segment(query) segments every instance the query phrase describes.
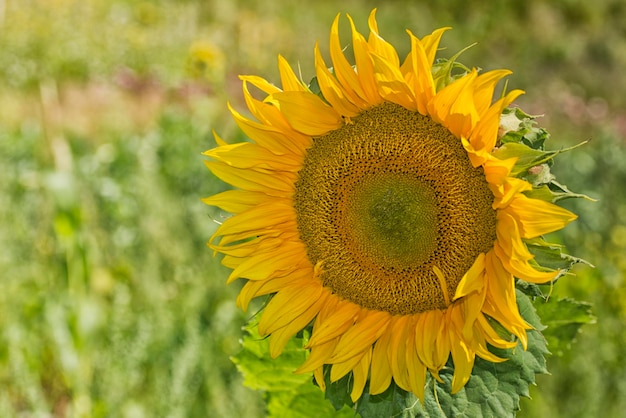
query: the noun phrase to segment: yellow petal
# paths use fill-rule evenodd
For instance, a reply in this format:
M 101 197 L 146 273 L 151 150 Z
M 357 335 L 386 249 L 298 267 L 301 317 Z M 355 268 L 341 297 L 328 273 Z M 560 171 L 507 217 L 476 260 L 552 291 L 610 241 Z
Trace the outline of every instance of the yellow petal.
M 508 330 L 518 336 L 525 346 L 527 342 L 525 330 L 531 328 L 521 316 L 518 309 L 516 298 L 514 279 L 511 273 L 505 269 L 500 258 L 496 256 L 495 252 L 491 251 L 486 256 L 486 264 L 488 280 L 488 295 L 485 301 L 483 311 L 492 317 Z
M 429 58 L 420 40 L 407 30 L 411 40 L 411 51 L 406 61 L 405 70 L 405 78 L 409 84 L 412 80 L 413 87 L 412 89 L 416 102 L 418 112 L 424 115 L 433 115 L 429 112 L 431 108 L 430 104 L 435 96 L 435 88 L 431 70 L 432 65 L 429 62 Z M 438 122 L 443 122 L 439 118 Z
M 406 360 L 406 348 L 405 339 L 408 332 L 414 329 L 409 327 L 410 316 L 406 316 L 394 317 L 391 340 L 389 347 L 390 351 L 389 356 L 390 364 L 394 381 L 399 387 L 410 392 L 410 386 Z
M 281 91 L 280 89 L 261 77 L 257 76 L 249 75 L 239 75 L 240 80 L 251 83 L 253 85 L 258 88 L 262 91 L 269 95 Z
M 373 395 L 379 394 L 385 391 L 391 383 L 392 373 L 388 358 L 388 353 L 391 349 L 389 345 L 391 338 L 391 323 L 387 329 L 376 342 L 374 346 L 371 364 L 370 393 Z
M 252 143 L 243 142 L 214 148 L 203 153 L 203 155 L 217 159 L 231 166 L 244 169 L 253 168 L 260 168 L 272 170 L 289 171 L 298 172 L 302 165 L 302 161 L 294 154 L 279 155 L 272 152 L 268 149 Z
M 478 356 L 486 360 L 495 363 L 499 363 L 507 360 L 499 357 L 489 351 L 487 347 L 487 342 L 482 331 L 480 324 L 475 323 L 473 328 L 473 332 L 471 338 L 465 340 L 471 342 L 471 348 L 475 353 Z
M 325 134 L 342 126 L 343 122 L 341 116 L 331 107 L 325 103 L 316 94 L 305 92 L 292 92 L 281 92 L 273 94 L 270 100 L 276 106 L 289 122 L 294 129 L 306 135 L 315 136 L 320 136 Z
M 400 105 L 411 110 L 417 110 L 417 105 L 413 93 L 401 73 L 399 68 L 394 66 L 382 57 L 375 54 L 371 54 L 374 66 L 375 75 L 375 79 L 378 84 L 379 95 L 386 100 Z
M 365 97 L 370 106 L 372 106 L 382 102 L 382 99 L 380 95 L 375 81 L 373 65 L 368 44 L 364 37 L 356 30 L 356 27 L 350 15 L 347 15 L 352 29 L 352 42 L 356 65 L 356 71 L 358 75 L 358 80 L 365 95 Z
M 260 336 L 265 336 L 285 326 L 311 307 L 322 294 L 322 287 L 320 283 L 302 281 L 298 281 L 297 283 L 282 289 L 272 297 L 265 307 L 258 328 Z
M 479 75 L 476 80 L 476 87 L 474 93 L 474 102 L 478 113 L 482 115 L 491 106 L 496 85 L 501 79 L 512 73 L 510 70 L 492 70 Z M 499 122 L 495 124 L 499 127 Z
M 283 323 L 285 318 L 289 319 L 287 323 L 284 327 L 271 331 L 266 331 L 271 332 L 270 341 L 270 354 L 272 358 L 276 358 L 282 351 L 289 340 L 297 333 L 307 326 L 318 312 L 325 299 L 322 297 L 318 299 L 306 309 L 297 315 L 295 311 L 284 315 L 281 319 Z
M 463 322 L 462 326 L 459 330 L 461 334 L 467 341 L 471 341 L 473 337 L 473 333 L 474 325 L 482 309 L 486 295 L 486 289 L 481 289 L 481 291 L 472 293 L 459 302 L 459 308 L 463 318 Z
M 507 177 L 499 188 L 497 192 L 494 192 L 494 202 L 492 206 L 495 209 L 502 209 L 508 206 L 515 197 L 524 196 L 519 193 L 532 189 L 532 185 L 525 180 L 513 177 Z
M 480 120 L 471 133 L 470 137 L 470 141 L 476 150 L 482 150 L 491 153 L 496 144 L 502 111 L 520 95 L 524 93 L 522 90 L 513 90 L 497 101 L 483 114 Z
M 355 304 L 347 302 L 338 305 L 334 313 L 324 320 L 318 317 L 316 321 L 320 321 L 320 325 L 315 328 L 309 341 L 307 347 L 312 347 L 323 343 L 329 340 L 344 334 L 354 323 L 357 314 L 361 308 Z
M 310 349 L 310 353 L 305 362 L 297 369 L 293 372 L 298 374 L 307 373 L 311 371 L 316 370 L 326 364 L 327 364 L 339 340 L 338 337 L 314 346 Z
M 252 239 L 259 237 L 258 232 L 263 232 L 263 237 L 276 237 L 286 233 L 290 235 L 295 231 L 297 231 L 297 227 L 294 221 L 288 221 L 288 222 L 258 231 L 259 230 L 254 231 L 246 230 L 235 233 L 223 234 L 218 244 L 213 244 L 212 241 L 219 237 L 216 235 L 212 236 L 209 247 L 216 250 L 225 247 L 231 247 Z
M 473 146 L 464 136 L 460 138 L 463 147 L 467 152 L 468 156 L 473 167 L 478 167 L 483 166 L 486 173 L 486 163 L 491 160 L 497 160 L 491 154 L 483 150 L 476 150 Z M 489 186 L 495 194 L 500 186 L 497 186 L 490 183 Z
M 368 42 L 370 49 L 386 61 L 392 66 L 398 68 L 399 66 L 399 60 L 397 52 L 393 46 L 387 42 L 380 36 L 375 16 L 376 9 L 373 9 L 370 14 L 368 20 L 368 24 L 370 31 Z
M 469 294 L 472 292 L 481 290 L 484 285 L 485 255 L 484 253 L 480 253 L 470 268 L 465 274 L 457 286 L 457 288 L 453 300 L 456 300 Z
M 496 186 L 500 186 L 504 183 L 511 171 L 517 160 L 516 158 L 512 158 L 504 160 L 501 160 L 494 157 L 491 157 L 484 161 L 483 166 L 486 179 L 489 184 Z M 500 197 L 503 192 L 500 192 Z
M 534 268 L 526 261 L 521 258 L 513 257 L 509 256 L 500 244 L 496 243 L 494 247 L 495 252 L 502 261 L 503 264 L 510 273 L 520 279 L 532 283 L 540 284 L 549 282 L 555 279 L 560 275 L 560 271 L 540 271 Z
M 443 319 L 442 311 L 438 310 L 434 310 L 421 313 L 419 319 L 419 324 L 416 328 L 416 350 L 418 353 L 422 362 L 430 369 L 440 369 L 440 364 L 436 361 L 437 357 L 435 353 L 436 349 L 436 341 L 439 334 L 440 326 Z
M 331 367 L 330 380 L 332 383 L 337 381 L 357 367 L 357 366 L 361 360 L 366 354 L 364 351 L 342 362 L 337 363 L 333 362 Z
M 265 108 L 269 105 L 262 101 L 255 99 L 250 92 L 248 85 L 248 83 L 245 79 L 242 84 L 242 90 L 245 102 L 248 108 L 254 117 L 262 123 L 266 125 L 272 126 L 272 122 L 266 116 L 268 113 L 268 109 Z M 274 118 L 280 117 L 280 115 L 274 115 Z M 273 111 L 269 108 L 269 112 Z M 271 118 L 271 113 L 269 115 Z
M 264 295 L 275 293 L 284 288 L 294 283 L 298 279 L 294 279 L 293 273 L 280 277 L 275 277 L 267 280 L 255 281 L 247 281 L 237 296 L 236 305 L 244 311 L 247 311 L 249 303 L 253 298 Z
M 335 350 L 331 359 L 332 363 L 341 363 L 363 352 L 379 338 L 385 330 L 391 318 L 389 313 L 382 311 L 368 311 L 364 318 L 358 321 L 348 330 L 342 335 L 340 341 Z
M 447 282 L 442 271 L 440 270 L 438 266 L 434 265 L 432 266 L 433 270 L 435 274 L 439 281 L 440 286 L 446 306 L 450 305 L 450 300 L 448 290 Z
M 287 241 L 277 250 L 263 252 L 247 258 L 232 271 L 227 280 L 227 284 L 239 278 L 245 278 L 249 280 L 265 280 L 272 277 L 281 276 L 293 271 L 301 259 L 302 254 L 306 251 L 304 245 L 298 241 Z
M 440 370 L 444 367 L 448 359 L 450 352 L 450 341 L 448 328 L 450 321 L 450 309 L 448 309 L 440 316 L 438 316 L 439 321 L 438 328 L 435 332 L 435 341 L 433 355 L 433 359 L 434 365 L 433 369 Z
M 350 100 L 349 95 L 344 89 L 337 79 L 330 73 L 321 55 L 318 44 L 315 45 L 315 60 L 317 80 L 321 91 L 324 97 L 339 114 L 349 117 L 354 117 L 359 113 L 360 109 Z
M 212 129 L 213 136 L 214 134 L 214 139 L 215 139 L 218 146 L 224 146 L 229 144 L 221 138 L 214 129 L 213 131 Z
M 219 245 L 211 243 L 209 245 L 210 248 L 218 252 L 235 257 L 239 257 L 239 258 L 251 256 L 257 253 L 275 249 L 281 246 L 288 241 L 294 241 L 298 240 L 297 228 L 292 231 L 284 231 L 279 234 L 266 234 L 241 242 L 229 245 Z
M 314 377 L 317 384 L 322 391 L 325 391 L 326 387 L 325 381 L 324 378 L 324 368 L 322 367 L 318 367 L 318 368 L 314 370 Z
M 263 203 L 268 203 L 276 200 L 276 197 L 273 197 L 261 192 L 254 192 L 243 190 L 229 190 L 206 198 L 201 199 L 205 204 L 218 207 L 226 212 L 235 213 L 239 213 Z
M 269 195 L 280 197 L 286 197 L 293 193 L 294 182 L 296 178 L 295 173 L 275 171 L 272 175 L 259 170 L 251 169 L 241 169 L 233 167 L 218 161 L 204 161 L 205 164 L 214 175 L 223 181 L 237 188 L 255 192 L 263 192 Z
M 437 50 L 442 36 L 444 32 L 450 29 L 450 27 L 445 27 L 434 30 L 430 35 L 423 36 L 420 42 L 423 47 L 425 54 L 426 60 L 425 62 L 429 68 L 431 67 L 434 62 Z
M 269 95 L 264 101 L 260 101 L 252 97 L 248 88 L 248 81 L 244 79 L 242 87 L 243 88 L 244 98 L 248 107 L 251 112 L 262 124 L 276 128 L 276 129 L 289 137 L 293 141 L 298 140 L 302 134 L 292 129 L 292 128 L 283 114 L 279 109 L 269 103 L 268 101 Z
M 283 88 L 283 91 L 299 91 L 301 92 L 308 91 L 308 89 L 297 77 L 293 71 L 291 67 L 281 54 L 278 57 L 279 65 L 279 71 Z
M 494 250 L 508 271 L 520 279 L 534 283 L 544 283 L 553 280 L 558 274 L 558 272 L 541 272 L 531 267 L 527 262 L 533 258 L 533 256 L 521 239 L 517 223 L 509 213 L 507 209 L 498 211 L 497 217 L 498 221 L 496 228 L 496 232 L 498 239 L 494 245 Z
M 239 127 L 247 136 L 258 144 L 278 154 L 282 154 L 293 153 L 297 155 L 304 155 L 305 149 L 309 147 L 311 143 L 311 138 L 298 134 L 287 137 L 284 132 L 271 126 L 261 124 L 250 120 L 242 116 L 229 105 L 228 105 L 235 121 Z
M 498 238 L 496 243 L 502 248 L 510 259 L 518 259 L 523 261 L 527 261 L 533 258 L 533 256 L 521 239 L 517 225 L 513 217 L 508 214 L 508 211 L 502 210 L 497 212 L 496 234 Z
M 538 199 L 531 199 L 519 193 L 511 202 L 507 211 L 517 222 L 522 238 L 534 238 L 563 228 L 578 217 L 571 212 L 554 204 Z
M 372 358 L 372 348 L 370 347 L 365 353 L 362 357 L 358 364 L 352 369 L 353 373 L 353 385 L 352 390 L 350 395 L 353 402 L 357 402 L 357 401 L 361 396 L 363 392 L 367 379 Z
M 423 402 L 424 396 L 424 391 L 426 375 L 426 367 L 421 362 L 418 357 L 416 350 L 415 332 L 410 329 L 408 329 L 406 341 L 406 362 L 409 386 L 411 391 Z M 416 322 L 414 321 L 409 323 L 409 327 L 415 327 Z M 418 318 L 414 318 L 415 321 Z
M 298 134 L 289 123 L 283 112 L 271 102 L 272 96 L 268 96 L 261 102 L 244 93 L 248 107 L 259 121 L 264 124 L 275 128 L 287 136 L 291 137 Z M 278 94 L 283 92 L 278 92 Z
M 338 27 L 339 17 L 339 13 L 334 20 L 331 27 L 330 42 L 330 53 L 335 73 L 351 102 L 361 109 L 369 107 L 365 94 L 359 82 L 357 74 L 352 66 L 345 57 L 343 53 L 339 38 L 339 31 Z
M 461 336 L 452 329 L 450 331 L 451 349 L 451 353 L 454 365 L 454 372 L 452 382 L 452 393 L 454 394 L 464 387 L 470 377 L 474 362 L 475 354 Z
M 486 340 L 495 347 L 506 349 L 514 348 L 517 344 L 517 342 L 504 340 L 492 327 L 487 320 L 484 314 L 479 313 L 475 326 Z
M 265 228 L 270 229 L 276 225 L 282 225 L 290 222 L 293 223 L 295 215 L 291 206 L 280 203 L 271 203 L 257 206 L 249 210 L 229 218 L 221 224 L 214 234 L 214 237 L 222 235 L 238 234 L 244 232 L 248 233 L 252 236 L 259 235 Z
M 438 92 L 429 104 L 429 114 L 432 115 L 433 119 L 443 124 L 457 137 L 468 137 L 470 133 L 479 119 L 479 115 L 474 104 L 473 96 L 477 74 L 476 70 L 472 70 L 471 72 L 448 85 Z

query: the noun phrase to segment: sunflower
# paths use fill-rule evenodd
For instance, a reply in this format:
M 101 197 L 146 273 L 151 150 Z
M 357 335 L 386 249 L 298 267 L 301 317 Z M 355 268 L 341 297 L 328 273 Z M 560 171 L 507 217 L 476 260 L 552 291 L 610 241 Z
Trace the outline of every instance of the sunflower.
M 278 357 L 288 340 L 302 329 L 313 327 L 306 348 L 311 352 L 297 372 L 311 372 L 324 390 L 324 368 L 330 367 L 330 382 L 351 373 L 353 377 L 351 399 L 357 401 L 369 380 L 369 393 L 380 394 L 393 383 L 423 399 L 427 372 L 437 379 L 451 356 L 454 369 L 451 391 L 458 392 L 469 380 L 476 356 L 492 362 L 504 361 L 490 352 L 488 346 L 507 349 L 528 343 L 527 330 L 532 328 L 520 315 L 515 296 L 515 279 L 539 284 L 554 280 L 561 272 L 538 267 L 524 241 L 565 227 L 576 215 L 548 202 L 527 196 L 533 185 L 511 174 L 516 158 L 500 159 L 494 155 L 502 111 L 523 92 L 514 89 L 493 102 L 495 85 L 511 71 L 497 70 L 481 73 L 474 68 L 452 77 L 449 66 L 433 60 L 445 27 L 420 39 L 408 31 L 412 48 L 401 63 L 396 49 L 379 35 L 374 9 L 370 15 L 368 39 L 358 32 L 350 16 L 354 65 L 344 56 L 338 33 L 339 15 L 333 22 L 330 37 L 330 67 L 315 46 L 315 67 L 318 92 L 300 80 L 283 57 L 278 58 L 282 89 L 257 76 L 241 76 L 246 104 L 253 118 L 245 117 L 230 107 L 236 123 L 252 141 L 228 144 L 215 134 L 218 147 L 206 152 L 206 164 L 215 176 L 236 187 L 203 200 L 233 214 L 219 226 L 209 245 L 223 255 L 223 264 L 232 269 L 227 281 L 246 279 L 236 303 L 245 311 L 253 298 L 271 294 L 258 326 L 261 335 L 270 335 L 270 356 Z M 506 339 L 494 327 L 496 322 L 517 338 Z M 252 97 L 251 85 L 267 95 L 262 101 Z

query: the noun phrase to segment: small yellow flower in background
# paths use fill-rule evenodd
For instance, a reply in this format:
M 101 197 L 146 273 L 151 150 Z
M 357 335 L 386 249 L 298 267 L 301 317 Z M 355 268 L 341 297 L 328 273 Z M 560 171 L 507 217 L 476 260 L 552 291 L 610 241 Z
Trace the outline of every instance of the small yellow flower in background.
M 493 102 L 495 86 L 511 71 L 499 70 L 480 73 L 476 68 L 452 77 L 449 68 L 434 61 L 444 27 L 420 39 L 409 32 L 411 50 L 405 58 L 380 36 L 374 10 L 369 17 L 369 37 L 360 34 L 350 19 L 355 64 L 348 61 L 338 38 L 339 15 L 332 24 L 328 64 L 315 47 L 317 92 L 300 80 L 282 56 L 278 58 L 282 89 L 257 76 L 242 76 L 244 96 L 253 120 L 231 108 L 235 121 L 252 142 L 228 144 L 216 135 L 219 147 L 206 151 L 208 168 L 219 178 L 237 188 L 204 199 L 205 203 L 235 214 L 220 225 L 209 246 L 224 255 L 223 264 L 232 269 L 228 282 L 241 278 L 246 280 L 236 303 L 245 311 L 253 297 L 273 295 L 263 310 L 259 325 L 260 335 L 270 335 L 270 354 L 277 358 L 290 338 L 312 324 L 311 336 L 306 347 L 311 353 L 297 373 L 313 372 L 320 387 L 325 388 L 324 369 L 330 365 L 330 382 L 352 373 L 351 400 L 359 400 L 368 382 L 369 394 L 381 394 L 393 383 L 423 400 L 427 372 L 438 380 L 450 357 L 454 366 L 451 392 L 456 393 L 468 383 L 477 356 L 490 362 L 503 362 L 489 348 L 510 349 L 520 343 L 526 350 L 530 325 L 521 317 L 516 300 L 515 278 L 531 283 L 548 283 L 563 272 L 538 266 L 527 246 L 527 241 L 562 228 L 577 216 L 545 200 L 532 197 L 533 184 L 512 174 L 518 158 L 495 156 L 502 113 L 523 91 L 512 90 Z M 251 85 L 267 94 L 263 100 L 256 100 L 249 92 Z M 517 338 L 503 338 L 500 326 Z
M 187 73 L 194 78 L 207 80 L 211 82 L 217 82 L 222 80 L 224 69 L 224 57 L 222 52 L 218 47 L 207 41 L 196 41 L 190 46 L 187 61 Z

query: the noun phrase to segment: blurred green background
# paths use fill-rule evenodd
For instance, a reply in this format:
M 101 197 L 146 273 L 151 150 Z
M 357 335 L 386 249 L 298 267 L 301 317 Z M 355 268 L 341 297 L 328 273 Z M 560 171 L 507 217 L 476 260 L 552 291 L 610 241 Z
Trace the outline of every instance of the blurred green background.
M 0 0 L 0 417 L 264 417 L 263 395 L 245 388 L 229 357 L 237 353 L 245 316 L 233 304 L 240 284 L 224 286 L 226 275 L 205 245 L 223 214 L 204 206 L 199 199 L 226 188 L 203 167 L 201 152 L 213 146 L 212 128 L 230 140 L 242 139 L 226 109 L 226 101 L 243 110 L 238 74 L 258 74 L 278 83 L 276 56 L 281 53 L 309 80 L 313 75 L 313 45 L 318 39 L 326 56 L 329 29 L 336 12 L 350 12 L 362 32 L 367 32 L 366 18 L 376 1 L 337 1 L 187 0 Z M 404 54 L 409 50 L 407 27 L 420 37 L 441 26 L 455 27 L 443 37 L 444 57 L 473 42 L 480 43 L 463 55 L 462 62 L 472 67 L 513 69 L 508 86 L 527 90 L 517 103 L 530 114 L 545 114 L 540 123 L 553 134 L 552 149 L 591 139 L 589 144 L 558 159 L 554 172 L 572 189 L 600 200 L 565 202 L 581 219 L 552 238 L 566 244 L 570 252 L 591 261 L 597 268 L 579 267 L 556 285 L 555 294 L 593 302 L 598 324 L 585 326 L 570 350 L 549 357 L 550 376 L 539 376 L 530 400 L 523 400 L 521 417 L 620 417 L 626 409 L 626 291 L 624 284 L 626 237 L 626 77 L 626 4 L 621 0 L 504 1 L 448 0 L 435 2 L 396 0 L 380 2 L 378 14 L 380 32 Z M 342 32 L 347 35 L 347 20 L 342 21 Z

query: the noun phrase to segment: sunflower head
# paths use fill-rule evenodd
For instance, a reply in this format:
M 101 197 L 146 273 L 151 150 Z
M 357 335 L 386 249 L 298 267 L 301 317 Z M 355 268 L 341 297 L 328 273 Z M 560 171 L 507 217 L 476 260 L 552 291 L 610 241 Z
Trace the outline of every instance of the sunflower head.
M 502 69 L 483 73 L 471 68 L 452 77 L 453 60 L 435 63 L 436 52 L 445 27 L 419 39 L 409 31 L 411 51 L 401 59 L 393 46 L 380 37 L 374 11 L 370 14 L 368 38 L 357 31 L 351 17 L 353 63 L 345 57 L 338 33 L 339 15 L 333 22 L 330 35 L 330 66 L 315 47 L 316 89 L 300 80 L 283 58 L 279 56 L 280 88 L 257 76 L 242 76 L 244 95 L 251 119 L 231 109 L 234 119 L 251 141 L 229 144 L 217 137 L 219 146 L 206 152 L 208 169 L 235 188 L 208 198 L 204 202 L 234 214 L 220 225 L 210 243 L 232 270 L 228 280 L 245 279 L 237 302 L 244 310 L 255 296 L 271 295 L 260 320 L 259 333 L 270 336 L 270 355 L 278 356 L 289 339 L 305 327 L 311 327 L 310 354 L 297 372 L 313 372 L 322 389 L 325 385 L 324 372 L 329 370 L 330 382 L 352 373 L 352 400 L 360 399 L 367 382 L 370 395 L 382 393 L 392 384 L 423 398 L 427 373 L 436 378 L 451 358 L 453 367 L 452 393 L 461 390 L 470 377 L 476 356 L 491 362 L 503 361 L 490 348 L 509 349 L 520 343 L 526 349 L 530 325 L 521 317 L 515 297 L 515 281 L 542 283 L 553 281 L 562 271 L 538 267 L 526 243 L 563 227 L 576 216 L 546 200 L 532 197 L 535 185 L 525 179 L 518 162 L 520 153 L 502 153 L 498 135 L 502 113 L 522 92 L 514 89 L 493 100 L 497 83 L 511 72 Z M 266 98 L 257 101 L 249 92 L 250 85 L 264 92 Z

